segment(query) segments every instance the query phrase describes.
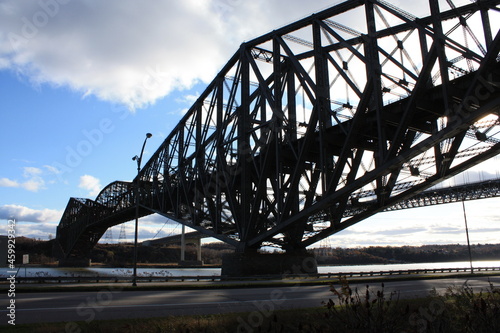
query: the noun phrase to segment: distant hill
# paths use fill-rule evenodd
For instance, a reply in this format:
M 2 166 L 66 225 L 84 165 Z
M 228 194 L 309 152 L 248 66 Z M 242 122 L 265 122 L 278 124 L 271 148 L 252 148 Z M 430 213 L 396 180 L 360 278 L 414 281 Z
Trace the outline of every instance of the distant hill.
M 375 246 L 351 249 L 341 248 L 318 248 L 311 250 L 316 256 L 319 265 L 343 265 L 366 264 L 408 263 L 441 262 L 468 261 L 469 257 L 468 247 L 464 245 L 424 245 L 422 246 L 404 246 L 400 247 L 386 246 L 385 247 Z M 472 260 L 500 260 L 500 244 L 480 244 L 471 246 Z

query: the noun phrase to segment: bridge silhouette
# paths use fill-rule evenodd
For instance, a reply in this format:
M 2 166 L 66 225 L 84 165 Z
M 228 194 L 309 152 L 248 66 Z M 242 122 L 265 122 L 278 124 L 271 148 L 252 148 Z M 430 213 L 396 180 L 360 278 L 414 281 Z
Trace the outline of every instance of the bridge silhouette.
M 499 148 L 500 67 L 499 62 L 500 37 L 497 26 L 500 1 L 480 0 L 458 7 L 448 0 L 448 8 L 441 8 L 438 0 L 428 0 L 430 16 L 417 17 L 384 0 L 350 0 L 243 43 L 140 171 L 133 182 L 114 182 L 105 187 L 95 200 L 71 198 L 57 229 L 56 248 L 62 265 L 73 265 L 88 259 L 89 252 L 109 227 L 134 219 L 137 201 L 140 217 L 156 213 L 237 247 L 237 253 L 225 263 L 227 274 L 260 273 L 261 263 L 285 270 L 306 260 L 305 248 L 379 212 L 419 199 L 426 190 L 498 154 Z M 276 246 L 286 251 L 289 259 L 263 258 L 255 254 L 261 246 Z

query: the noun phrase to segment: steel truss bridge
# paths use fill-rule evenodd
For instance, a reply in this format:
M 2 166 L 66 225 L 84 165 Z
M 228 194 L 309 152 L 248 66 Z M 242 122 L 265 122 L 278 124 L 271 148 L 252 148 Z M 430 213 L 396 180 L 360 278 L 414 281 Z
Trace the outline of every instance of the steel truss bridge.
M 423 192 L 435 185 L 494 156 L 499 153 L 500 67 L 499 1 L 477 0 L 457 7 L 452 1 L 428 0 L 429 16 L 418 17 L 383 0 L 349 0 L 242 44 L 142 169 L 133 182 L 114 182 L 105 187 L 95 200 L 71 198 L 57 230 L 56 240 L 61 258 L 85 258 L 107 228 L 134 219 L 137 198 L 140 216 L 157 213 L 210 236 L 234 245 L 242 252 L 251 252 L 263 246 L 277 246 L 291 253 L 299 253 L 308 246 L 379 212 L 424 203 L 430 192 Z

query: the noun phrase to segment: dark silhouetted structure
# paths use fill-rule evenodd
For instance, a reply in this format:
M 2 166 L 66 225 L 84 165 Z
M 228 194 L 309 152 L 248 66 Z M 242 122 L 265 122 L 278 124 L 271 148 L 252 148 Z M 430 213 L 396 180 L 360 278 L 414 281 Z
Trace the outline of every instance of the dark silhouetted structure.
M 281 259 L 269 258 L 269 266 L 285 272 L 304 263 L 315 271 L 305 252 L 306 247 L 390 207 L 409 204 L 432 186 L 496 155 L 500 148 L 498 118 L 500 96 L 499 33 L 491 28 L 490 20 L 497 19 L 499 1 L 480 0 L 457 8 L 450 0 L 446 8 L 439 8 L 438 0 L 429 0 L 430 16 L 417 17 L 382 0 L 349 0 L 245 43 L 237 51 L 141 170 L 138 198 L 141 216 L 157 213 L 237 247 L 238 254 L 228 260 L 229 274 L 247 274 L 253 266 L 263 269 L 256 252 L 261 246 L 277 246 L 289 254 Z M 96 200 L 71 198 L 58 228 L 57 237 L 62 264 L 84 263 L 90 250 L 108 227 L 134 219 L 135 201 L 133 183 L 114 182 L 101 191 Z

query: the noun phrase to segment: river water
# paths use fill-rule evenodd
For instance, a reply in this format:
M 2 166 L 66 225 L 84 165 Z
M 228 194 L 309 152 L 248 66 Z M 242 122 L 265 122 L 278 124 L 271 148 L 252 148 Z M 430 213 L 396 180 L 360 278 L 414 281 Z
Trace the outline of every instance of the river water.
M 56 277 L 103 276 L 132 276 L 133 272 L 132 268 L 99 268 L 95 267 L 81 268 L 55 268 L 33 267 L 22 267 L 14 269 L 19 277 Z M 342 266 L 322 266 L 318 267 L 318 273 L 343 273 L 358 272 L 397 271 L 402 270 L 425 269 L 458 268 L 470 268 L 470 262 L 466 261 L 462 262 L 419 263 L 409 264 L 364 265 Z M 151 277 L 200 276 L 219 276 L 221 272 L 221 268 L 138 268 L 137 271 L 138 276 Z M 500 267 L 500 260 L 495 261 L 473 261 L 473 267 Z M 8 268 L 0 268 L 0 278 L 4 278 L 10 276 Z

